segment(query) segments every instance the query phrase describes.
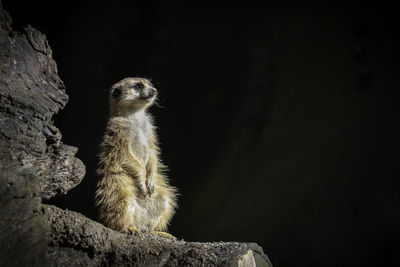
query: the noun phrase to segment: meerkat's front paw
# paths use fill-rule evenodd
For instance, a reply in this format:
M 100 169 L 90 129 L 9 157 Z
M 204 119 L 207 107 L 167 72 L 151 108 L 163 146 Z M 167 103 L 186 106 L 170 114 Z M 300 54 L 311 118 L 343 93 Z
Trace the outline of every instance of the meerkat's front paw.
M 138 197 L 143 197 L 144 199 L 147 195 L 147 187 L 144 182 L 137 182 L 136 185 L 136 193 Z
M 152 195 L 154 191 L 155 183 L 154 179 L 147 179 L 146 182 L 146 187 L 148 196 L 151 196 Z

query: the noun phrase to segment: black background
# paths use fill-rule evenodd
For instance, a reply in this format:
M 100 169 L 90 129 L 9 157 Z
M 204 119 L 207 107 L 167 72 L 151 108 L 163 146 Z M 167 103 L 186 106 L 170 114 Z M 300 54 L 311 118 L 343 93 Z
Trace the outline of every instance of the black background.
M 71 101 L 54 119 L 63 134 L 63 142 L 79 148 L 78 157 L 86 164 L 87 172 L 82 183 L 66 195 L 51 202 L 61 207 L 80 212 L 96 220 L 96 213 L 93 201 L 96 181 L 96 157 L 108 114 L 107 92 L 110 86 L 124 77 L 141 76 L 150 78 L 159 90 L 162 108 L 154 106 L 150 111 L 155 116 L 164 161 L 169 167 L 170 182 L 180 190 L 179 208 L 170 226 L 171 234 L 189 241 L 233 241 L 256 242 L 262 246 L 275 266 L 389 266 L 398 263 L 400 226 L 399 203 L 399 136 L 396 92 L 399 88 L 398 69 L 399 46 L 397 33 L 398 15 L 395 8 L 387 5 L 363 2 L 349 4 L 294 4 L 289 1 L 263 2 L 216 2 L 180 3 L 168 1 L 38 1 L 3 0 L 4 7 L 12 15 L 14 28 L 21 31 L 29 23 L 47 36 Z

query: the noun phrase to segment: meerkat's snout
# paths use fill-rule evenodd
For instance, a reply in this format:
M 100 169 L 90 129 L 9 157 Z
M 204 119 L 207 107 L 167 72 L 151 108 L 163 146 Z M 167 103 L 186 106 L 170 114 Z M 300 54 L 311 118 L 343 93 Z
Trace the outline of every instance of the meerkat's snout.
M 157 94 L 157 90 L 154 88 L 150 88 L 149 95 L 152 97 L 156 95 Z
M 156 89 L 152 87 L 149 87 L 147 88 L 141 92 L 141 97 L 142 99 L 149 100 L 149 101 L 153 99 L 157 94 L 157 90 Z

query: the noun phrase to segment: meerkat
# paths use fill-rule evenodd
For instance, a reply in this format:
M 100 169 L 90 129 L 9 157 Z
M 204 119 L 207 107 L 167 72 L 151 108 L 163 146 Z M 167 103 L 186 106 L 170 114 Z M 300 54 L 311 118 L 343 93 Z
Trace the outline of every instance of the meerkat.
M 165 167 L 161 162 L 159 156 L 160 152 L 152 118 L 147 112 L 147 108 L 153 104 L 158 92 L 147 79 L 139 78 L 125 78 L 112 86 L 110 92 L 110 116 L 103 140 L 100 146 L 99 164 L 97 172 L 100 177 L 97 187 L 95 201 L 99 211 L 99 218 L 106 227 L 125 233 L 150 232 L 164 237 L 175 238 L 166 232 L 167 225 L 174 213 L 176 206 L 176 189 L 169 184 L 164 172 Z

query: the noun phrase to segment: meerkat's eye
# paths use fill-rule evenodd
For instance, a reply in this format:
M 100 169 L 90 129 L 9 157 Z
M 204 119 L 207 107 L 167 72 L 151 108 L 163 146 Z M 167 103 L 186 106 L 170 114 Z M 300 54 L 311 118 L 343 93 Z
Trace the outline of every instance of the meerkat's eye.
M 144 88 L 144 84 L 140 82 L 135 84 L 134 83 L 133 88 L 134 88 L 138 90 L 140 90 Z

